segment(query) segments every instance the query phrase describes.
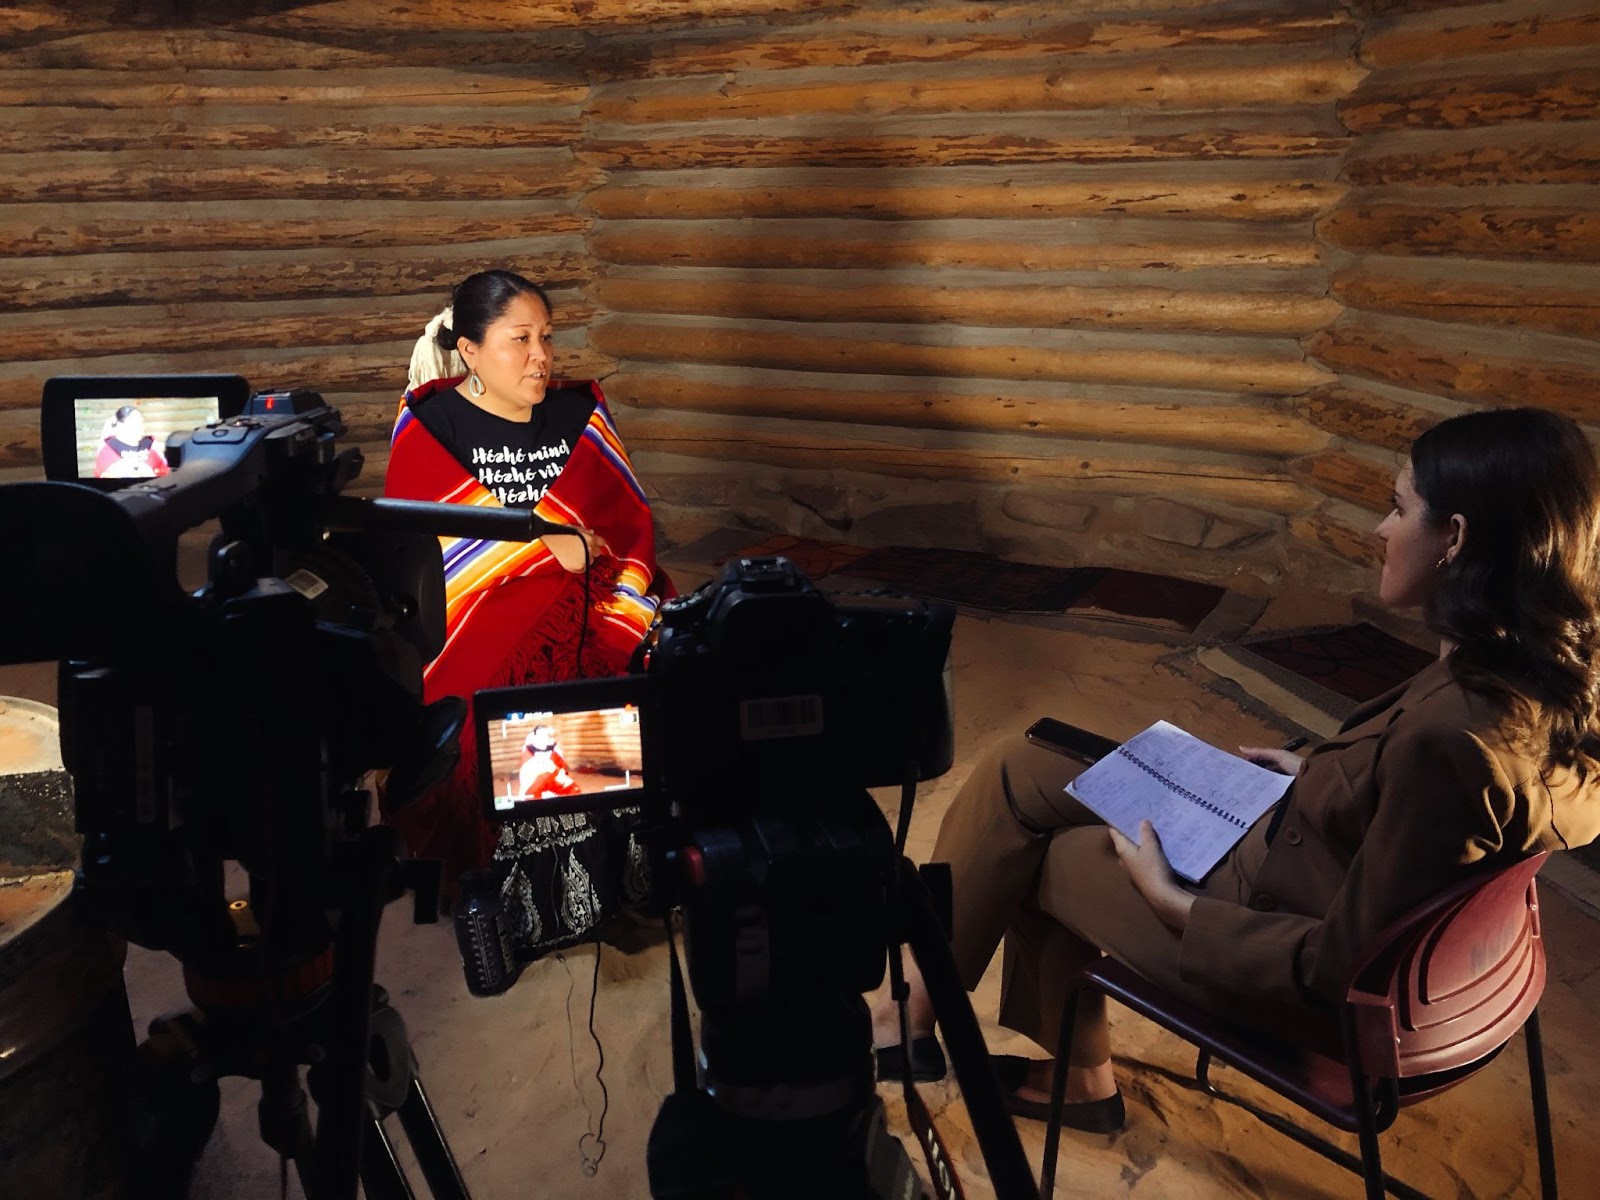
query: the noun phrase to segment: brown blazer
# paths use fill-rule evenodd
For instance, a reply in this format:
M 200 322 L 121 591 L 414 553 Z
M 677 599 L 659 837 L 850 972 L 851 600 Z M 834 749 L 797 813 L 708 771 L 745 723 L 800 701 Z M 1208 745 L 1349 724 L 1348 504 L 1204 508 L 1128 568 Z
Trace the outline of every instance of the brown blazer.
M 1503 711 L 1455 681 L 1443 659 L 1400 687 L 1354 712 L 1340 733 L 1313 751 L 1287 796 L 1285 815 L 1269 847 L 1261 820 L 1218 870 L 1233 873 L 1238 902 L 1223 898 L 1228 880 L 1208 881 L 1182 936 L 1178 966 L 1183 979 L 1240 995 L 1299 1005 L 1339 998 L 1358 957 L 1379 932 L 1413 906 L 1476 870 L 1505 864 L 1539 851 L 1585 844 L 1600 834 L 1600 772 L 1581 784 L 1570 770 L 1552 773 L 1547 787 L 1533 763 L 1506 744 Z

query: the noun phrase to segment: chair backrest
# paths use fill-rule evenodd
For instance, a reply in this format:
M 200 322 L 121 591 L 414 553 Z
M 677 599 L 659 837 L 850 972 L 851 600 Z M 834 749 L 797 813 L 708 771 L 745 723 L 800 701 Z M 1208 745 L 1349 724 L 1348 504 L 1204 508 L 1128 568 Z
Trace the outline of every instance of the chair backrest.
M 1355 1011 L 1355 1048 L 1368 1075 L 1401 1079 L 1467 1066 L 1498 1050 L 1522 1025 L 1541 997 L 1547 972 L 1534 878 L 1548 856 L 1546 851 L 1489 874 L 1467 880 L 1421 906 L 1391 927 L 1357 970 L 1347 998 Z

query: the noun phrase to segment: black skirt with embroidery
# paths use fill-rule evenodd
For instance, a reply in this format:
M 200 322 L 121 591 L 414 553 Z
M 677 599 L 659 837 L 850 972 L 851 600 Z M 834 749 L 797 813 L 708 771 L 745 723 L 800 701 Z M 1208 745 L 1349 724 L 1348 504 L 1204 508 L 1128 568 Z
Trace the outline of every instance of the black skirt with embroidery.
M 571 814 L 539 817 L 502 826 L 492 855 L 520 960 L 527 961 L 580 942 L 595 940 L 600 924 L 626 905 L 639 905 L 649 893 L 649 865 L 644 849 L 631 827 L 636 809 L 622 809 L 599 815 Z

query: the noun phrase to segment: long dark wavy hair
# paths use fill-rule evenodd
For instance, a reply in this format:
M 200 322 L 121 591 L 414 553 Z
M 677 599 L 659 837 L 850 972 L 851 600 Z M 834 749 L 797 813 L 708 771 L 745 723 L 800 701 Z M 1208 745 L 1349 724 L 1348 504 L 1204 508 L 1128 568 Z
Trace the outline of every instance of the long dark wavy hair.
M 1511 711 L 1515 736 L 1548 765 L 1591 767 L 1599 748 L 1593 736 L 1600 699 L 1600 476 L 1593 449 L 1576 423 L 1540 408 L 1511 408 L 1474 412 L 1445 420 L 1418 437 L 1410 452 L 1414 484 L 1432 522 L 1445 524 L 1457 513 L 1465 519 L 1465 537 L 1455 557 L 1443 566 L 1424 611 L 1430 628 L 1456 645 L 1450 665 L 1463 684 L 1500 699 Z

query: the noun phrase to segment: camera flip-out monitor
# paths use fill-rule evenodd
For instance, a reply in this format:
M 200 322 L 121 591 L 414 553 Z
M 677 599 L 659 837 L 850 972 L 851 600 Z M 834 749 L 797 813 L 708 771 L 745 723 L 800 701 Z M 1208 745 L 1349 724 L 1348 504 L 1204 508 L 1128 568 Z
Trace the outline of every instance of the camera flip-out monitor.
M 54 377 L 47 381 L 42 397 L 41 439 L 46 478 L 52 481 L 80 482 L 108 490 L 143 479 L 159 478 L 170 471 L 166 445 L 171 436 L 220 420 L 228 420 L 244 412 L 250 400 L 250 386 L 241 375 Z
M 589 681 L 486 690 L 474 694 L 481 788 L 489 820 L 499 822 L 572 812 L 600 812 L 644 802 L 649 760 L 643 693 L 648 682 L 641 675 Z

